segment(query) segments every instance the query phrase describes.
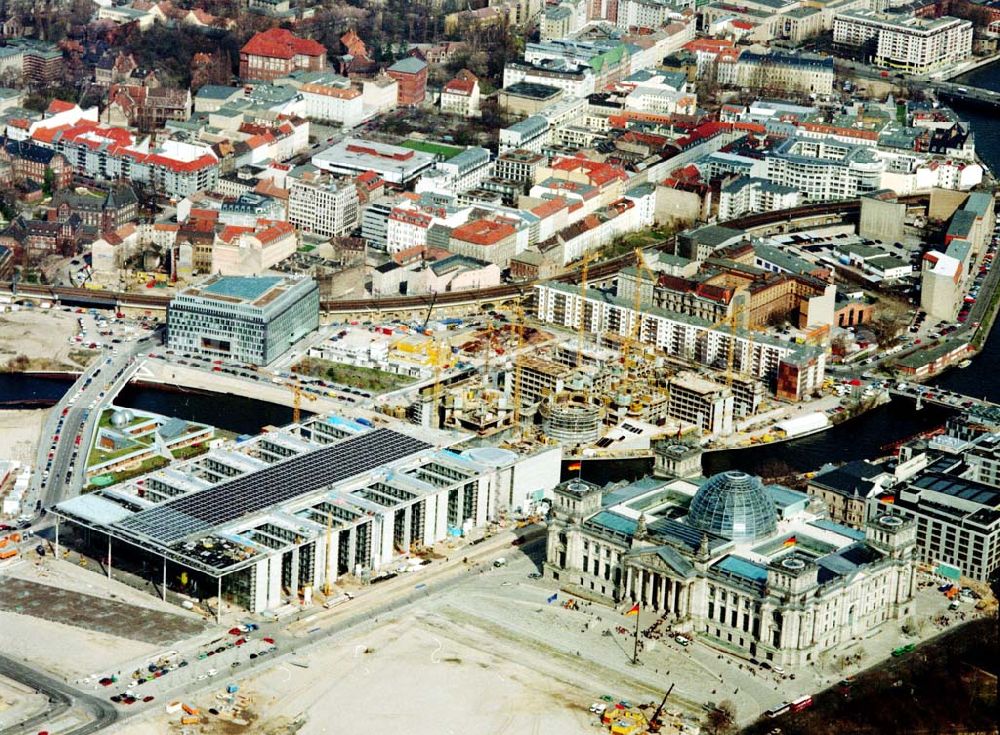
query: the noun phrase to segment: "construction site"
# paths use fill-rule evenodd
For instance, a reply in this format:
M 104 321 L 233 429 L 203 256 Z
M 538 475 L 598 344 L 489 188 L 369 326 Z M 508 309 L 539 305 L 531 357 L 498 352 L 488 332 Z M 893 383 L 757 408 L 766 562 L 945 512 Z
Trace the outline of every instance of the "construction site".
M 556 283 L 539 286 L 532 294 L 510 303 L 504 313 L 492 310 L 470 318 L 445 320 L 404 325 L 374 325 L 358 334 L 345 330 L 333 340 L 355 365 L 359 349 L 373 360 L 377 352 L 385 369 L 405 370 L 421 380 L 408 390 L 395 391 L 378 399 L 378 410 L 426 426 L 450 428 L 473 434 L 480 441 L 516 448 L 538 444 L 561 445 L 566 459 L 651 457 L 659 439 L 719 449 L 775 441 L 827 428 L 840 402 L 824 372 L 826 328 L 772 330 L 764 322 L 778 312 L 791 320 L 797 307 L 794 293 L 782 294 L 782 303 L 763 313 L 754 305 L 753 294 L 741 286 L 728 288 L 717 319 L 707 321 L 650 306 L 664 275 L 649 268 L 641 251 L 636 251 L 637 265 L 600 284 L 590 284 L 585 260 L 578 285 Z M 667 314 L 677 322 L 665 331 L 661 323 Z

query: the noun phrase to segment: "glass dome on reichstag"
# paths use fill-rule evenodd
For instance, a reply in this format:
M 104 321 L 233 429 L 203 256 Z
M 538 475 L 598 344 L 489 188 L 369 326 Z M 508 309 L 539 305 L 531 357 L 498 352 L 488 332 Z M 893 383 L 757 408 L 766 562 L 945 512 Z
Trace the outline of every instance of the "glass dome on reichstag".
M 777 513 L 774 504 L 759 478 L 740 471 L 727 471 L 711 476 L 693 497 L 686 520 L 691 526 L 734 540 L 755 540 L 766 536 L 776 531 Z

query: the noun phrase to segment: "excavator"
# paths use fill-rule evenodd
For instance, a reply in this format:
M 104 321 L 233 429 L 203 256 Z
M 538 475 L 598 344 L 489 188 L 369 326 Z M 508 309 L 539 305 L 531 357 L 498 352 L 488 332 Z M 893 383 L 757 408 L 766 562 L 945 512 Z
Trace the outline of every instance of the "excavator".
M 666 701 L 675 685 L 672 683 L 666 692 L 660 704 L 649 719 L 647 729 L 647 733 L 659 733 L 664 723 L 659 719 Z

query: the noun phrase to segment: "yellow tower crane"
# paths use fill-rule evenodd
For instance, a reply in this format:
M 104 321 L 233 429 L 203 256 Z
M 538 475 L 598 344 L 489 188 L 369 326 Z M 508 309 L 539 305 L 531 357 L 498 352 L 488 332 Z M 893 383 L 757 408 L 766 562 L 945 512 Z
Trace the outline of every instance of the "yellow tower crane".
M 743 292 L 737 291 L 732 300 L 732 308 L 729 314 L 714 323 L 711 328 L 716 329 L 725 326 L 729 326 L 729 336 L 726 359 L 726 386 L 731 388 L 733 380 L 733 370 L 736 342 L 736 332 L 740 321 L 746 309 L 743 298 L 738 298 Z M 741 365 L 741 372 L 745 372 L 745 366 Z
M 517 342 L 514 355 L 514 381 L 512 395 L 513 406 L 512 425 L 516 433 L 520 435 L 521 390 L 522 371 L 520 350 L 524 344 L 525 316 L 521 298 L 517 298 L 514 308 Z M 580 353 L 578 351 L 578 366 Z M 582 351 L 582 343 L 580 347 Z
M 653 290 L 656 286 L 657 276 L 647 265 L 641 248 L 635 248 L 637 275 L 633 306 L 634 320 L 628 335 L 623 343 L 623 360 L 625 371 L 625 375 L 627 379 L 633 376 L 635 365 L 634 353 L 638 352 L 641 336 L 641 327 L 643 319 L 642 312 L 642 301 L 641 297 L 643 288 L 642 279 L 644 274 L 648 275 Z
M 309 401 L 316 401 L 316 396 L 304 391 L 300 382 L 297 378 L 293 378 L 290 384 L 290 387 L 293 393 L 293 423 L 299 423 L 301 418 L 301 406 L 303 397 Z
M 434 382 L 432 387 L 431 402 L 431 409 L 435 417 L 439 415 L 439 406 L 441 390 L 441 377 L 442 369 L 447 366 L 447 361 L 446 356 L 450 351 L 447 345 L 442 348 L 436 341 L 432 339 L 427 348 L 429 360 L 434 372 Z

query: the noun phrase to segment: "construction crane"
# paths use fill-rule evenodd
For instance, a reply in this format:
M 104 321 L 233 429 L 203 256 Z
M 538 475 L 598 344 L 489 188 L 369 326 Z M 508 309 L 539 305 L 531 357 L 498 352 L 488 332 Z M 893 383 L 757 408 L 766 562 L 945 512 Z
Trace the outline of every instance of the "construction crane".
M 428 346 L 428 355 L 434 374 L 434 379 L 431 396 L 431 408 L 433 417 L 437 417 L 439 413 L 439 406 L 441 387 L 441 373 L 444 361 L 442 358 L 442 349 L 435 340 L 431 340 Z M 437 427 L 437 422 L 432 420 L 432 426 Z
M 637 274 L 633 306 L 634 322 L 623 344 L 623 360 L 626 378 L 632 377 L 635 365 L 634 353 L 638 351 L 641 334 L 641 327 L 643 319 L 641 310 L 642 304 L 642 278 L 644 273 L 650 277 L 651 287 L 655 289 L 657 276 L 647 265 L 641 248 L 635 248 Z
M 578 368 L 581 367 L 586 328 L 586 293 L 588 281 L 589 263 L 597 257 L 597 253 L 588 253 L 583 256 L 581 267 L 580 296 L 580 310 L 578 330 L 578 350 L 576 363 Z
M 434 291 L 432 295 L 431 301 L 421 329 L 422 333 L 426 332 L 427 328 L 431 315 L 436 303 L 438 292 Z
M 712 325 L 710 329 L 715 330 L 725 326 L 729 326 L 729 337 L 726 358 L 726 386 L 731 388 L 733 380 L 733 369 L 735 354 L 736 332 L 739 322 L 746 310 L 741 290 L 737 290 L 730 302 L 732 306 L 731 311 Z M 745 366 L 741 365 L 741 372 L 745 372 Z
M 293 423 L 299 423 L 301 418 L 301 407 L 303 398 L 309 401 L 316 401 L 316 396 L 303 390 L 301 383 L 296 377 L 290 382 L 290 387 L 293 393 Z
M 517 340 L 514 356 L 514 381 L 512 395 L 513 407 L 512 426 L 516 434 L 520 435 L 521 388 L 522 372 L 519 353 L 524 344 L 524 331 L 525 325 L 524 320 L 525 316 L 520 296 L 515 303 L 514 309 Z M 578 352 L 577 364 L 580 365 L 580 352 Z M 579 348 L 582 350 L 582 343 Z
M 647 732 L 654 733 L 659 733 L 663 725 L 660 716 L 666 701 L 675 685 L 672 683 L 666 692 L 661 702 L 649 720 L 647 728 Z

